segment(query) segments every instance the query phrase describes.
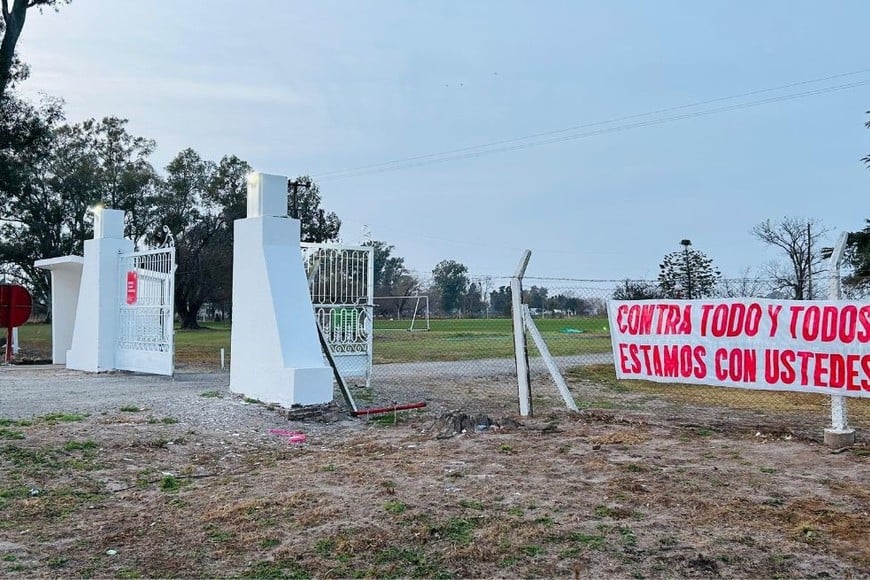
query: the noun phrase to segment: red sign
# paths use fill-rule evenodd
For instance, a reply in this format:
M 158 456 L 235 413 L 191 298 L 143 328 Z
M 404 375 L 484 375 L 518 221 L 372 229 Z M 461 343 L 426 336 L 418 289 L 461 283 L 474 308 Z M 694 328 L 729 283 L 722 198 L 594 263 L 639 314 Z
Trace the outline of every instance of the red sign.
M 32 308 L 32 299 L 27 289 L 19 285 L 4 284 L 0 284 L 0 327 L 11 328 L 21 326 L 27 321 L 30 316 Z
M 5 360 L 10 363 L 12 356 L 12 329 L 24 324 L 30 316 L 32 307 L 32 300 L 28 291 L 23 287 L 19 285 L 0 284 L 0 327 L 7 327 Z
M 126 303 L 130 305 L 137 303 L 138 285 L 138 274 L 134 271 L 127 271 L 126 288 Z

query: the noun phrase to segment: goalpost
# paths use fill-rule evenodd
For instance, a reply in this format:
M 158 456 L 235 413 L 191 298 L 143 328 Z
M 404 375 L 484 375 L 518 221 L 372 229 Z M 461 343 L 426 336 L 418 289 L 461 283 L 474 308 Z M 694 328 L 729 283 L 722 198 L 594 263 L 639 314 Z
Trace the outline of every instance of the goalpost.
M 382 296 L 373 298 L 376 319 L 394 321 L 398 323 L 386 325 L 379 325 L 381 330 L 430 331 L 429 302 L 429 295 L 408 295 L 406 296 Z M 407 325 L 403 324 L 407 320 Z

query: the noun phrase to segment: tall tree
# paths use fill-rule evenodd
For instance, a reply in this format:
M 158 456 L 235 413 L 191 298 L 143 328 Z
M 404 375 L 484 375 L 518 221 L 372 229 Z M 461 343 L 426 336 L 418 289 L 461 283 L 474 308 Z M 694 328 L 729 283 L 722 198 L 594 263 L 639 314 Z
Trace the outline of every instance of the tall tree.
M 509 286 L 505 286 L 503 285 L 490 293 L 490 305 L 492 310 L 496 315 L 505 316 L 509 316 L 511 312 L 511 290 Z
M 847 265 L 851 268 L 851 272 L 844 278 L 844 288 L 854 296 L 865 297 L 870 291 L 870 219 L 866 219 L 864 229 L 849 234 L 846 250 L 844 257 Z M 870 170 L 870 154 L 861 159 Z M 866 121 L 865 126 L 870 130 L 870 121 Z
M 56 129 L 63 118 L 63 111 L 58 101 L 45 99 L 37 106 L 9 94 L 0 100 L 0 262 L 15 265 L 15 271 L 29 280 L 37 301 L 48 305 L 49 279 L 46 271 L 36 269 L 32 263 L 36 260 L 81 251 L 70 232 L 64 225 L 65 212 L 60 195 L 51 186 L 49 169 Z
M 715 294 L 717 282 L 721 277 L 720 272 L 714 268 L 712 260 L 706 254 L 691 247 L 691 240 L 685 239 L 680 242 L 684 249 L 667 254 L 660 265 L 659 286 L 664 297 L 669 298 L 678 298 L 693 299 L 709 297 Z
M 2 36 L 0 43 L 0 99 L 4 96 L 10 81 L 14 80 L 16 60 L 15 50 L 26 21 L 28 10 L 35 7 L 40 9 L 49 6 L 57 7 L 61 2 L 69 2 L 69 0 L 2 0 L 2 25 L 0 29 Z
M 309 176 L 304 175 L 288 182 L 288 215 L 300 219 L 301 241 L 319 243 L 338 240 L 341 225 L 341 221 L 334 212 L 327 212 L 321 208 L 321 199 L 319 187 Z
M 462 301 L 466 294 L 469 286 L 468 269 L 461 263 L 451 260 L 442 260 L 433 270 L 433 284 L 440 292 L 442 311 L 450 316 L 460 310 L 462 306 Z
M 768 266 L 768 273 L 778 290 L 787 289 L 794 300 L 811 300 L 815 292 L 813 288 L 814 280 L 823 270 L 823 262 L 821 254 L 822 240 L 828 231 L 818 220 L 792 217 L 785 217 L 777 222 L 767 220 L 758 224 L 752 228 L 751 233 L 759 240 L 782 251 L 786 258 L 786 264 L 774 263 Z
M 193 149 L 188 148 L 180 152 L 166 167 L 166 177 L 155 199 L 156 208 L 164 223 L 155 225 L 149 236 L 151 243 L 158 243 L 163 237 L 161 226 L 166 225 L 175 236 L 177 268 L 175 286 L 175 308 L 184 329 L 198 329 L 197 314 L 204 303 L 208 300 L 217 272 L 211 260 L 214 256 L 214 248 L 210 246 L 220 227 L 214 218 L 203 211 L 203 197 L 215 169 L 214 164 L 201 158 Z

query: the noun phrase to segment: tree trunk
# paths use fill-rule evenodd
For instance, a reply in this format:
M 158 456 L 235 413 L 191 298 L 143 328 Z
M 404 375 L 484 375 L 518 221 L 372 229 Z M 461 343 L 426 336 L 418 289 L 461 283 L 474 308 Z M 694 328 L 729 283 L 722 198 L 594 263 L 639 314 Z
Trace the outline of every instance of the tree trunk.
M 3 16 L 5 20 L 5 31 L 2 42 L 0 45 L 0 98 L 4 94 L 10 78 L 16 45 L 24 26 L 27 10 L 27 0 L 14 0 L 12 10 L 7 12 L 7 1 L 3 2 L 4 12 Z

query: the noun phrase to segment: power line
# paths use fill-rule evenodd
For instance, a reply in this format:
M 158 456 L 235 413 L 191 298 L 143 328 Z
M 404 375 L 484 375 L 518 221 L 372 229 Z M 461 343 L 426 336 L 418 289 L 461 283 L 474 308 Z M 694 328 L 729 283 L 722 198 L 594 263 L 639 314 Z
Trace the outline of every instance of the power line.
M 387 172 L 456 160 L 473 158 L 496 153 L 511 151 L 654 125 L 685 119 L 715 114 L 850 89 L 870 84 L 870 80 L 852 82 L 742 103 L 665 117 L 586 132 L 541 139 L 537 138 L 569 133 L 573 131 L 697 107 L 719 102 L 787 89 L 870 72 L 869 68 L 850 72 L 722 97 L 601 121 L 494 142 L 390 161 L 321 173 L 314 178 L 321 181 Z

